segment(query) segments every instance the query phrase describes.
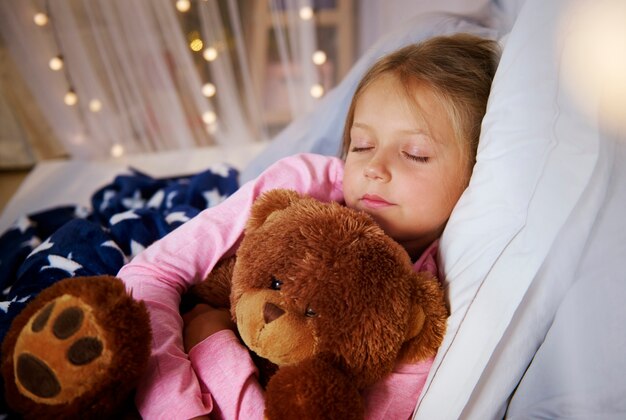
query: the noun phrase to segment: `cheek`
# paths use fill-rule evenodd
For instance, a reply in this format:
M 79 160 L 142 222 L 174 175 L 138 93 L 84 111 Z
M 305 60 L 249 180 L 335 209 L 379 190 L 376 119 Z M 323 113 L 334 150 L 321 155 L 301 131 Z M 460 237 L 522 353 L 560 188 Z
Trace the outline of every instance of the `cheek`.
M 342 188 L 343 188 L 344 199 L 347 207 L 352 207 L 356 204 L 358 193 L 357 189 L 358 185 L 358 178 L 356 165 L 348 161 L 347 161 L 344 167 L 343 184 Z

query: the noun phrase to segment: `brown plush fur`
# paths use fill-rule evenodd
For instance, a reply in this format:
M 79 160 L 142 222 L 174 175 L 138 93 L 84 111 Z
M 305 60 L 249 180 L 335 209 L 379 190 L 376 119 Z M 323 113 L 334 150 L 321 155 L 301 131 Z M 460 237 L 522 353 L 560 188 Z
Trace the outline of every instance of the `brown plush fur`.
M 323 203 L 288 190 L 273 190 L 260 197 L 255 203 L 233 267 L 231 299 L 231 310 L 243 340 L 255 353 L 279 365 L 281 369 L 270 379 L 267 389 L 267 417 L 272 418 L 295 418 L 319 412 L 319 418 L 346 410 L 339 418 L 362 418 L 363 412 L 359 392 L 388 374 L 398 360 L 413 362 L 435 355 L 445 332 L 447 313 L 442 289 L 437 279 L 424 273 L 416 274 L 406 251 L 382 231 L 369 216 L 334 203 Z M 211 275 L 199 290 L 212 281 Z
M 11 407 L 26 418 L 109 418 L 128 408 L 125 404 L 132 393 L 142 372 L 146 368 L 150 350 L 151 337 L 148 313 L 143 303 L 135 301 L 127 294 L 121 280 L 109 276 L 76 277 L 63 280 L 44 290 L 16 317 L 2 344 L 2 372 L 5 384 L 6 400 Z M 45 395 L 54 391 L 55 380 L 42 381 L 39 372 L 17 361 L 32 355 L 50 367 L 57 380 L 58 389 L 56 395 Z M 91 345 L 79 347 L 74 345 L 87 337 Z M 78 365 L 68 362 L 68 354 L 72 354 Z M 15 375 L 20 371 L 25 371 L 25 376 Z M 93 345 L 95 338 L 102 346 Z M 67 316 L 78 312 L 79 316 Z
M 234 256 L 222 260 L 214 267 L 210 274 L 210 281 L 205 281 L 197 285 L 192 286 L 183 299 L 188 299 L 190 303 L 197 302 L 201 302 L 206 303 L 216 308 L 230 308 L 230 303 L 231 281 L 235 260 Z

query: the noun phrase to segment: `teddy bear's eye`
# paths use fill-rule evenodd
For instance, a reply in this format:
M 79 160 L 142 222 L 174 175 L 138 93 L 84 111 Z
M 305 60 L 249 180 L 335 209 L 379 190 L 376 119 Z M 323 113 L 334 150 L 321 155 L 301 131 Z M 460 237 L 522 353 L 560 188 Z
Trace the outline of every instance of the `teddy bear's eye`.
M 305 312 L 305 316 L 311 318 L 316 317 L 317 315 L 317 314 L 312 308 L 308 307 Z
M 271 280 L 270 288 L 273 290 L 280 290 L 283 283 L 283 282 L 274 277 L 272 277 L 272 282 Z

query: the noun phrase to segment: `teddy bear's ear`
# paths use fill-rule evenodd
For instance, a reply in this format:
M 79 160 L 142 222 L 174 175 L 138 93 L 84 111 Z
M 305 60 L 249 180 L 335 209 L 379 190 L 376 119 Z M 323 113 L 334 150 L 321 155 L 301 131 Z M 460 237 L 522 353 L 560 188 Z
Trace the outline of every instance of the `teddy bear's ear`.
M 447 320 L 449 313 L 445 301 L 444 293 L 438 279 L 427 272 L 413 273 L 416 291 L 412 304 L 410 320 L 407 330 L 407 338 L 401 350 L 399 358 L 404 362 L 411 363 L 424 360 L 434 356 L 442 342 L 446 329 Z
M 275 211 L 284 209 L 290 206 L 295 202 L 303 198 L 301 195 L 295 191 L 284 189 L 275 189 L 266 192 L 257 198 L 252 207 L 250 217 L 247 224 L 246 230 L 249 231 L 259 228 Z

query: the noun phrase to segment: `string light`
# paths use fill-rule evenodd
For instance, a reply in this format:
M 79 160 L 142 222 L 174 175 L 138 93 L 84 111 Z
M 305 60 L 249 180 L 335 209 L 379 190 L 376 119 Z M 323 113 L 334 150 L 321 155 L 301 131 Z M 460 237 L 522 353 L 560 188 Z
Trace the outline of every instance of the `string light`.
M 206 130 L 209 134 L 213 135 L 217 132 L 218 128 L 218 126 L 217 122 L 216 122 L 209 124 L 206 126 Z
M 320 98 L 324 93 L 324 89 L 321 84 L 316 84 L 311 87 L 310 92 L 311 96 L 315 98 Z
M 214 60 L 217 59 L 218 53 L 217 49 L 214 47 L 209 47 L 204 50 L 203 55 L 204 59 L 209 62 Z
M 191 4 L 189 0 L 177 0 L 176 3 L 176 7 L 179 12 L 184 13 L 190 10 Z
M 305 6 L 299 9 L 299 15 L 302 20 L 308 20 L 312 19 L 313 15 L 313 9 L 309 6 Z
M 191 50 L 195 52 L 201 51 L 203 47 L 203 41 L 199 38 L 195 38 L 191 40 L 189 45 Z
M 102 108 L 102 104 L 100 100 L 96 99 L 92 99 L 89 103 L 89 110 L 95 113 L 99 112 Z
M 115 143 L 111 148 L 110 152 L 111 156 L 116 157 L 121 157 L 124 153 L 124 148 L 121 144 Z
M 51 70 L 56 71 L 63 70 L 63 72 L 70 88 L 65 94 L 63 98 L 64 103 L 68 106 L 72 106 L 76 105 L 78 101 L 78 97 L 73 87 L 73 84 L 68 71 L 65 65 L 64 60 L 61 41 L 49 6 L 49 2 L 46 0 L 46 13 L 38 13 L 34 16 L 34 20 L 37 25 L 42 26 L 50 22 L 52 33 L 58 49 L 59 53 L 58 55 L 49 60 L 48 64 Z
M 74 90 L 72 89 L 71 89 L 65 94 L 64 99 L 65 104 L 69 106 L 73 106 L 78 102 L 78 98 Z
M 325 63 L 327 59 L 327 55 L 324 51 L 318 50 L 313 53 L 312 60 L 316 65 L 321 65 Z
M 217 119 L 217 115 L 212 111 L 207 111 L 202 114 L 202 120 L 203 120 L 205 124 L 209 125 L 215 123 Z
M 205 97 L 209 98 L 214 96 L 216 93 L 216 88 L 214 84 L 210 83 L 205 83 L 202 87 L 202 93 Z
M 58 71 L 62 69 L 64 64 L 64 62 L 61 55 L 60 55 L 53 57 L 49 62 L 49 67 L 54 71 Z
M 43 13 L 40 12 L 35 14 L 33 19 L 35 24 L 38 26 L 45 26 L 48 22 L 48 16 L 44 13 Z

